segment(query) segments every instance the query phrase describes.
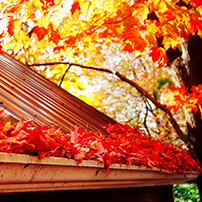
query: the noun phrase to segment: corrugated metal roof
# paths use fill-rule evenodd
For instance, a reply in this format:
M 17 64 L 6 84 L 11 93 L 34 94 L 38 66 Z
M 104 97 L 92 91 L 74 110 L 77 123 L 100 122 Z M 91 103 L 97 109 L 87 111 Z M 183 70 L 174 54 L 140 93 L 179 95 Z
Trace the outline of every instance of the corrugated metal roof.
M 109 117 L 79 99 L 66 91 L 28 67 L 5 53 L 0 55 L 0 100 L 3 104 L 0 106 L 6 107 L 9 112 L 16 118 L 24 117 L 26 119 L 30 119 L 35 117 L 33 124 L 39 125 L 43 124 L 54 125 L 52 124 L 60 125 L 64 130 L 69 132 L 76 125 L 80 126 L 85 129 L 86 128 L 93 131 L 102 130 L 104 133 L 104 130 L 101 126 L 101 124 L 106 123 L 115 123 L 115 121 Z

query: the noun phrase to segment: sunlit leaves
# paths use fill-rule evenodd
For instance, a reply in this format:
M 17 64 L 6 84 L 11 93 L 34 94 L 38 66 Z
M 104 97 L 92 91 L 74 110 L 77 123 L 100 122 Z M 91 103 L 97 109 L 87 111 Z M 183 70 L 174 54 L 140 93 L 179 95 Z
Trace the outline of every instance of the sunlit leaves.
M 199 109 L 201 113 L 201 118 L 202 116 L 202 107 L 201 109 L 202 101 L 202 84 L 197 85 L 199 86 L 193 86 L 191 89 L 191 93 L 188 93 L 186 90 L 184 85 L 183 85 L 180 87 L 179 88 L 169 87 L 170 93 L 166 95 L 166 101 L 168 102 L 169 106 L 169 108 L 173 109 L 175 113 L 181 106 L 184 106 L 190 110 L 193 111 L 197 112 Z
M 9 35 L 12 36 L 13 36 L 14 32 L 14 20 L 11 18 L 8 23 L 7 30 Z
M 39 27 L 44 27 L 46 30 L 48 28 L 50 21 L 48 17 L 42 17 L 38 19 L 37 22 L 36 22 Z
M 139 30 L 127 30 L 125 31 L 124 31 L 122 35 L 123 39 L 123 41 L 127 43 L 127 42 L 129 43 L 130 41 L 133 49 L 134 50 L 136 50 L 142 52 L 144 51 L 147 44 L 145 40 L 143 39 L 138 31 Z
M 134 10 L 132 14 L 133 16 L 138 17 L 140 18 L 141 22 L 145 22 L 143 21 L 147 19 L 147 17 L 148 13 L 149 15 L 149 8 L 145 5 L 141 3 L 137 4 L 135 2 L 132 7 Z
M 152 47 L 151 50 L 150 56 L 152 57 L 153 62 L 158 62 L 158 67 L 160 68 L 164 66 L 167 61 L 167 57 L 165 49 L 164 49 L 160 47 L 161 48 L 156 47 Z
M 105 1 L 88 2 L 79 0 L 68 2 L 48 0 L 46 1 L 37 0 L 33 1 L 19 1 L 4 8 L 4 14 L 9 15 L 15 15 L 15 18 L 19 20 L 32 22 L 35 27 L 34 31 L 40 41 L 45 38 L 44 43 L 50 42 L 49 45 L 53 45 L 52 42 L 57 46 L 62 47 L 64 44 L 62 44 L 65 40 L 64 52 L 67 48 L 77 49 L 76 44 L 78 41 L 82 41 L 83 46 L 86 47 L 91 43 L 97 43 L 110 45 L 109 40 L 120 42 L 120 37 L 121 35 L 123 46 L 123 50 L 130 52 L 138 52 L 137 55 L 141 55 L 146 48 L 157 46 L 156 39 L 155 37 L 163 37 L 163 47 L 166 51 L 170 47 L 174 48 L 179 47 L 180 43 L 179 37 L 184 37 L 186 41 L 188 33 L 195 34 L 197 31 L 200 36 L 201 34 L 201 19 L 200 14 L 195 7 L 189 9 L 175 5 L 176 1 L 166 1 L 162 0 L 148 1 L 144 1 L 144 3 L 134 3 L 123 0 L 124 1 L 119 1 L 113 0 L 105 2 Z M 14 27 L 19 25 L 15 24 L 13 20 L 10 20 L 7 26 L 7 30 L 10 36 L 16 35 Z M 156 14 L 156 19 L 148 19 L 148 15 L 152 12 Z M 200 6 L 200 2 L 196 0 L 191 3 L 197 7 Z M 25 18 L 21 17 L 23 12 Z M 82 52 L 82 48 L 80 47 L 80 52 Z M 162 61 L 160 66 L 163 66 Z
M 186 104 L 185 97 L 187 92 L 184 85 L 182 85 L 182 86 L 178 88 L 174 88 L 173 86 L 168 88 L 170 90 L 170 94 L 166 94 L 166 100 L 169 106 L 170 109 L 171 107 L 174 111 L 174 112 L 178 111 L 180 107 Z
M 26 18 L 27 19 L 34 19 L 36 16 L 36 11 L 39 10 L 42 14 L 43 12 L 42 6 L 44 5 L 39 1 L 41 0 L 35 0 L 33 1 L 28 1 L 25 3 L 26 7 L 25 12 L 24 10 L 24 15 Z

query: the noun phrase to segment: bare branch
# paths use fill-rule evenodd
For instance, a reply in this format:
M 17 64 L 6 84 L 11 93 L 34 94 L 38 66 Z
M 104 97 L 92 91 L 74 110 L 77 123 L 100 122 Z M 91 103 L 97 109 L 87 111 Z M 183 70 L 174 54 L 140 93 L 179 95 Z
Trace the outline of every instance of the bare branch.
M 113 74 L 113 72 L 111 70 L 107 69 L 94 66 L 87 65 L 83 65 L 78 63 L 66 62 L 52 62 L 54 63 L 50 63 L 34 64 L 28 64 L 28 66 L 46 66 L 53 65 L 66 64 L 70 66 L 76 66 L 87 69 L 91 69 L 95 70 L 109 73 Z

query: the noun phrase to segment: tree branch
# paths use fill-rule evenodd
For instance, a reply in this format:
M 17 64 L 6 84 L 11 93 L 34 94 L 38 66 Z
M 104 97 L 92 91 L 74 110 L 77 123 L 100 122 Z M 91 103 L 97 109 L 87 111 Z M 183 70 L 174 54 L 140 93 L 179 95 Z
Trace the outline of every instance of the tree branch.
M 107 69 L 94 66 L 87 65 L 83 65 L 78 63 L 66 62 L 52 62 L 54 63 L 50 63 L 36 64 L 28 64 L 28 66 L 44 66 L 53 65 L 66 64 L 70 66 L 76 66 L 87 69 L 91 69 L 95 70 L 109 73 L 113 74 L 113 72 L 111 70 Z
M 194 151 L 194 148 L 190 141 L 186 138 L 173 116 L 171 112 L 167 107 L 166 105 L 163 105 L 160 103 L 145 90 L 141 87 L 135 82 L 131 80 L 128 79 L 124 76 L 118 72 L 116 72 L 115 75 L 118 76 L 121 80 L 126 82 L 137 89 L 138 91 L 139 92 L 147 98 L 158 108 L 159 108 L 165 112 L 168 117 L 168 119 L 171 124 L 175 130 L 177 134 L 184 143 L 185 143 L 189 150 L 192 156 L 196 159 L 197 159 L 197 157 Z M 70 66 L 74 65 L 82 68 L 91 69 L 108 73 L 114 74 L 111 70 L 103 68 L 92 66 L 84 65 L 76 63 L 66 62 L 56 62 L 52 63 L 37 64 L 27 65 L 30 66 L 41 66 L 52 65 L 63 64 L 67 64 Z
M 150 137 L 151 137 L 151 134 L 148 128 L 147 123 L 148 112 L 149 110 L 147 105 L 145 101 L 145 103 L 146 111 L 143 124 L 144 124 L 144 128 L 145 127 L 147 132 Z

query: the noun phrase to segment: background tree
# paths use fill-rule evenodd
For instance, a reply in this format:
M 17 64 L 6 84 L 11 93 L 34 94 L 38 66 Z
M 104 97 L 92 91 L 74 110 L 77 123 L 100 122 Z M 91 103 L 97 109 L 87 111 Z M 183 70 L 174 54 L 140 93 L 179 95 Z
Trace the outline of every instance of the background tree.
M 128 68 L 124 71 L 125 75 L 129 75 L 129 80 L 121 75 L 119 71 L 116 76 L 136 87 L 145 104 L 146 112 L 150 102 L 165 112 L 168 119 L 180 137 L 188 144 L 186 145 L 190 150 L 194 150 L 200 162 L 202 163 L 202 140 L 201 136 L 202 132 L 201 106 L 202 102 L 201 96 L 202 88 L 202 69 L 201 65 L 202 37 L 201 17 L 202 2 L 198 0 L 191 1 L 187 0 L 159 0 L 147 1 L 143 0 L 131 1 L 122 0 L 96 1 L 84 1 L 80 0 L 70 1 L 51 0 L 41 1 L 14 0 L 12 1 L 4 1 L 0 4 L 1 12 L 0 16 L 1 26 L 0 34 L 2 50 L 11 54 L 21 61 L 27 64 L 40 64 L 69 61 L 69 71 L 73 83 L 79 71 L 75 67 L 75 62 L 84 65 L 89 65 L 103 66 L 104 62 L 104 51 L 116 45 L 126 52 L 134 54 L 134 60 L 149 54 L 154 64 L 146 68 L 143 75 L 142 80 L 146 80 L 147 72 L 154 72 L 156 67 L 168 69 L 173 77 L 173 81 L 176 88 L 170 88 L 171 93 L 167 102 L 170 108 L 176 112 L 183 105 L 185 109 L 185 116 L 187 125 L 188 141 L 183 136 L 183 132 L 176 123 L 167 107 L 159 103 L 161 96 L 158 91 L 151 91 L 151 87 L 147 89 L 150 94 L 137 86 L 134 82 L 135 76 L 133 71 Z M 46 66 L 37 69 L 43 74 L 49 74 L 48 76 L 57 82 L 61 80 L 66 70 L 66 66 Z M 77 86 L 82 88 L 83 84 L 80 80 Z M 90 72 L 87 67 L 81 74 Z M 113 73 L 114 69 L 108 68 L 108 73 Z M 201 191 L 201 178 L 198 183 Z M 155 85 L 158 80 L 152 80 Z M 154 112 L 153 106 L 150 110 Z M 67 81 L 66 86 L 70 86 Z

